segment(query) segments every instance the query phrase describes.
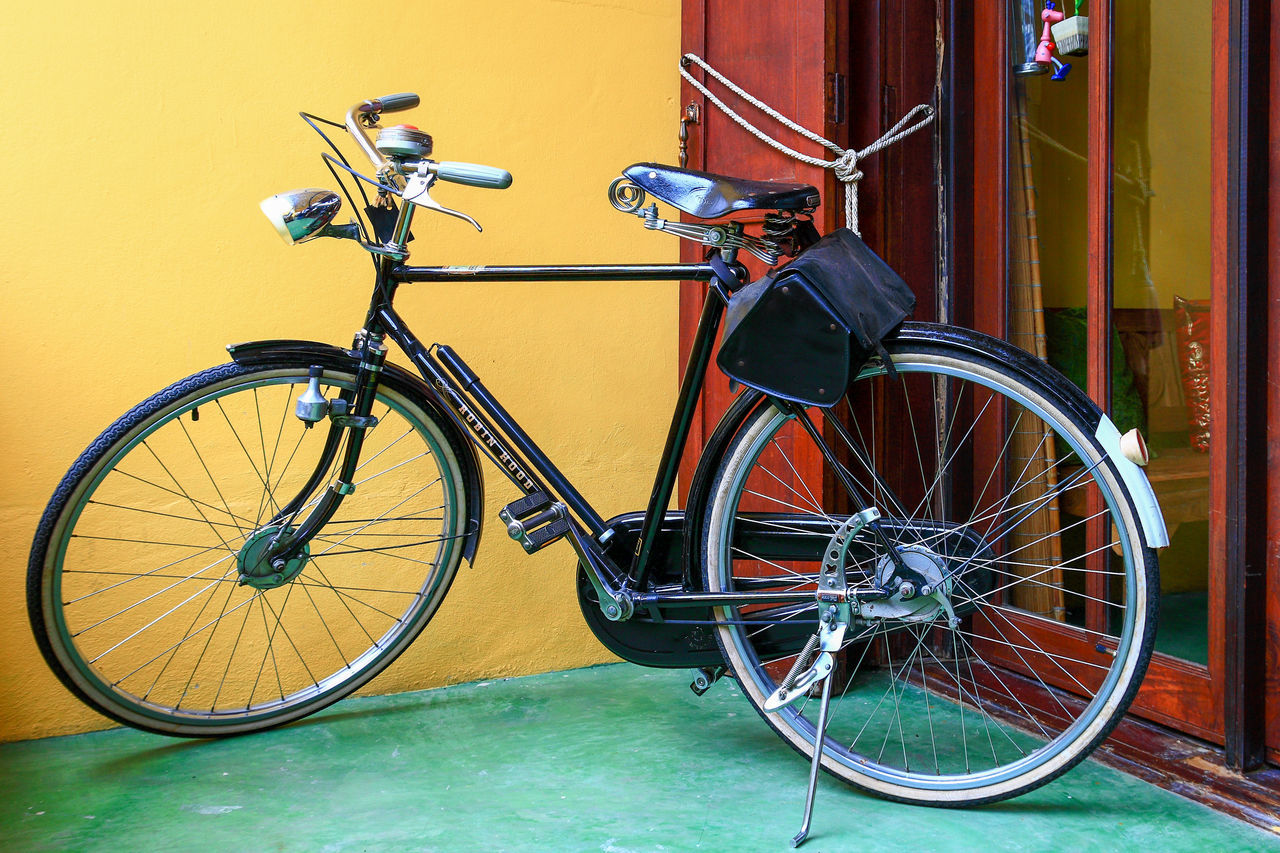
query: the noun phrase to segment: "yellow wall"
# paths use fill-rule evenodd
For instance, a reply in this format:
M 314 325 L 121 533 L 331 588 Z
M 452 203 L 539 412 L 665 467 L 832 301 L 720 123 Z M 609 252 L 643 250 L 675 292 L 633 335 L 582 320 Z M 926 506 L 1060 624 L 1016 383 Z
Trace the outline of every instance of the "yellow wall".
M 424 104 L 402 118 L 434 134 L 438 158 L 490 163 L 511 169 L 516 183 L 504 193 L 442 184 L 435 198 L 474 215 L 487 228 L 482 236 L 455 219 L 419 217 L 414 260 L 422 263 L 675 261 L 677 243 L 612 210 L 604 194 L 609 181 L 632 161 L 675 158 L 679 4 L 677 0 L 283 3 L 226 0 L 216 4 L 48 2 L 10 5 L 0 26 L 0 79 L 8 110 L 0 145 L 0 179 L 9 209 L 0 241 L 7 368 L 0 377 L 0 439 L 5 471 L 0 503 L 0 741 L 105 727 L 109 722 L 80 706 L 51 676 L 31 639 L 24 608 L 27 549 L 44 503 L 75 456 L 105 425 L 156 389 L 225 358 L 224 344 L 257 338 L 300 337 L 348 344 L 367 303 L 368 261 L 353 244 L 328 240 L 287 248 L 257 209 L 258 200 L 281 189 L 332 184 L 319 159 L 320 141 L 295 115 L 300 108 L 337 118 L 357 100 L 390 92 L 417 90 Z M 676 383 L 676 292 L 674 284 L 486 285 L 407 289 L 397 304 L 423 338 L 453 343 L 605 516 L 644 505 Z M 464 569 L 436 619 L 405 657 L 372 684 L 377 693 L 583 665 L 609 659 L 577 614 L 571 551 L 562 543 L 529 558 L 504 535 L 493 513 L 516 492 L 487 466 L 489 523 L 476 568 Z M 472 615 L 481 610 L 494 617 L 481 631 Z

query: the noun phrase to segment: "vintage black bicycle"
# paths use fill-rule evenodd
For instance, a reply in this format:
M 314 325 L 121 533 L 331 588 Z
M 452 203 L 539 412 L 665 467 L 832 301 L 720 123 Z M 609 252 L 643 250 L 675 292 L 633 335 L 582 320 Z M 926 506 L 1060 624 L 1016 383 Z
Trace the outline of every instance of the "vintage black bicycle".
M 325 236 L 354 240 L 370 254 L 376 272 L 368 311 L 350 348 L 296 339 L 231 345 L 231 362 L 190 376 L 151 396 L 105 430 L 65 474 L 40 522 L 29 564 L 29 612 L 37 641 L 50 666 L 73 694 L 112 719 L 152 732 L 197 737 L 241 734 L 297 720 L 346 696 L 378 674 L 412 643 L 440 606 L 461 563 L 474 557 L 484 521 L 482 455 L 523 494 L 497 514 L 529 553 L 565 538 L 580 563 L 576 592 L 590 629 L 618 656 L 645 666 L 692 668 L 698 692 L 726 674 L 785 742 L 845 782 L 890 799 L 937 805 L 975 804 L 1015 796 L 1056 777 L 1086 756 L 1115 726 L 1135 694 L 1152 650 L 1158 594 L 1155 550 L 1167 540 L 1152 490 L 1112 422 L 1079 390 L 1045 363 L 997 339 L 950 326 L 904 322 L 819 406 L 744 386 L 704 447 L 682 511 L 670 510 L 678 466 L 726 305 L 744 290 L 743 251 L 772 263 L 812 251 L 818 192 L 807 185 L 740 180 L 654 164 L 631 166 L 609 191 L 616 207 L 707 247 L 703 264 L 418 267 L 408 264 L 411 223 L 419 208 L 472 220 L 435 202 L 430 191 L 439 181 L 502 189 L 512 178 L 497 168 L 431 160 L 432 138 L 411 126 L 378 128 L 380 115 L 417 106 L 417 95 L 401 94 L 362 102 L 341 123 L 376 169 L 363 177 L 338 153 L 324 156 L 356 209 L 346 178 L 356 175 L 365 217 L 333 225 L 341 197 L 325 189 L 273 196 L 262 207 L 289 243 Z M 449 345 L 424 345 L 393 306 L 398 288 L 433 282 L 687 280 L 709 288 L 647 508 L 604 520 Z M 643 202 L 651 195 L 701 221 L 665 221 Z M 759 235 L 727 215 L 737 210 L 764 217 Z M 388 341 L 399 347 L 418 374 L 387 360 Z

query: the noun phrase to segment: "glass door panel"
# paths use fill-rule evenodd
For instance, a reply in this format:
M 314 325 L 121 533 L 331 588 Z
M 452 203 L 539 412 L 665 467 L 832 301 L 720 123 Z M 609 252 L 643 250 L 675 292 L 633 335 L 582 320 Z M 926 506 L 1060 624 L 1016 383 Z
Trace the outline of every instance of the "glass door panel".
M 1196 0 L 1163 0 L 1154 16 L 1152 0 L 1120 0 L 1116 3 L 1112 85 L 1111 272 L 1110 304 L 1099 304 L 1088 275 L 1092 228 L 1089 212 L 1089 157 L 1106 155 L 1089 149 L 1091 70 L 1087 57 L 1053 55 L 1060 65 L 1034 62 L 1043 29 L 1041 2 L 1014 0 L 1011 9 L 1014 59 L 1008 121 L 1008 339 L 1052 363 L 1083 389 L 1110 386 L 1109 413 L 1122 433 L 1136 427 L 1147 437 L 1153 458 L 1147 471 L 1163 507 L 1173 542 L 1161 556 L 1164 609 L 1156 649 L 1198 665 L 1208 665 L 1207 617 L 1209 470 L 1208 456 L 1210 67 L 1211 29 L 1208 6 Z M 1047 563 L 1087 554 L 1094 560 L 1107 559 L 1089 544 L 1107 540 L 1105 530 L 1087 537 L 1084 519 L 1097 512 L 1068 492 L 1058 504 L 1062 534 L 1040 558 Z M 1072 597 L 1068 584 L 1061 593 L 1046 589 L 1045 601 L 1019 603 L 1030 610 L 1050 613 Z M 1110 357 L 1107 377 L 1088 377 L 1090 348 L 1102 348 Z M 1110 316 L 1105 342 L 1090 333 L 1089 316 L 1100 311 Z M 1070 475 L 1070 464 L 1049 448 L 1042 464 Z M 1020 471 L 1027 462 L 1016 441 L 1009 447 L 1010 467 Z M 1089 10 L 1067 0 L 1066 15 Z M 1058 620 L 1075 622 L 1064 609 Z M 1088 628 L 1106 632 L 1101 622 Z
M 1161 553 L 1162 615 L 1156 651 L 1208 666 L 1209 477 L 1210 249 L 1211 222 L 1210 169 L 1212 6 L 1199 0 L 1120 0 L 1114 4 L 1113 247 L 1113 339 L 1112 413 L 1121 430 L 1137 425 L 1147 437 L 1152 457 L 1147 472 L 1159 499 L 1171 537 L 1171 546 Z

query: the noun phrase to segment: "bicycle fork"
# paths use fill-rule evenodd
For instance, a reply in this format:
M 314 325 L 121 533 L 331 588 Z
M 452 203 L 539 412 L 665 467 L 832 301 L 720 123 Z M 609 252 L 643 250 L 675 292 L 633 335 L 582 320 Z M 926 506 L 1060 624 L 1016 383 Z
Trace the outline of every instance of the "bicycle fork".
M 254 562 L 271 566 L 273 583 L 285 579 L 277 576 L 290 574 L 295 565 L 300 568 L 299 558 L 304 556 L 308 543 L 333 517 L 346 496 L 355 491 L 354 479 L 367 430 L 377 425 L 378 419 L 371 414 L 387 350 L 382 335 L 364 333 L 356 340 L 361 356 L 353 397 L 342 393 L 332 400 L 326 400 L 319 392 L 321 368 L 312 366 L 308 386 L 297 402 L 294 414 L 309 427 L 327 417 L 332 423 L 330 437 L 311 477 L 298 495 L 276 514 L 269 526 L 274 528 L 267 551 Z M 306 505 L 340 452 L 341 460 L 337 474 L 306 518 L 295 529 L 290 523 Z M 241 583 L 253 583 L 246 577 L 251 573 L 242 567 Z M 340 436 L 345 431 L 346 443 L 339 452 Z

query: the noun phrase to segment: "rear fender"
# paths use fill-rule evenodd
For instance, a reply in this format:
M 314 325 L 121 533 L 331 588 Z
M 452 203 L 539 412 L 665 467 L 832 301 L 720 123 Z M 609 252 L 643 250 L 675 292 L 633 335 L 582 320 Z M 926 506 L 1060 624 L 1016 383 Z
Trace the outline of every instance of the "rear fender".
M 686 502 L 683 531 L 683 571 L 685 589 L 701 590 L 703 586 L 702 555 L 702 538 L 704 521 L 708 510 L 714 476 L 730 442 L 747 418 L 757 407 L 768 404 L 767 397 L 761 391 L 747 387 L 739 394 L 722 417 L 700 454 Z
M 483 516 L 483 484 L 477 451 L 469 436 L 465 435 L 450 416 L 439 396 L 415 374 L 395 364 L 385 363 L 380 381 L 412 398 L 435 417 L 436 423 L 454 445 L 461 466 L 467 495 L 468 532 L 464 540 L 463 557 L 472 563 L 480 539 Z M 227 346 L 228 352 L 237 364 L 252 366 L 295 365 L 302 362 L 327 368 L 357 370 L 360 362 L 359 353 L 330 344 L 312 341 L 283 339 L 246 342 Z
M 1059 406 L 1074 413 L 1089 429 L 1128 489 L 1136 510 L 1142 521 L 1145 543 L 1152 548 L 1161 548 L 1169 545 L 1167 529 L 1155 494 L 1144 471 L 1124 456 L 1120 449 L 1120 433 L 1109 418 L 1084 392 L 1068 382 L 1046 362 L 1009 343 L 972 330 L 926 323 L 904 323 L 892 337 L 906 341 L 946 345 L 960 349 L 965 349 L 1019 368 L 1040 381 L 1046 395 L 1052 397 Z
M 1014 366 L 1040 381 L 1045 393 L 1059 406 L 1072 413 L 1093 432 L 1133 495 L 1144 524 L 1147 544 L 1152 547 L 1167 545 L 1167 533 L 1152 491 L 1142 470 L 1123 458 L 1118 449 L 1118 434 L 1098 406 L 1076 387 L 1063 383 L 1060 376 L 1045 362 L 1007 342 L 970 329 L 923 322 L 905 322 L 884 340 L 890 349 L 895 341 L 911 344 L 925 344 L 968 352 Z M 716 470 L 731 441 L 748 417 L 758 406 L 769 405 L 767 395 L 748 387 L 733 402 L 706 443 L 691 482 L 684 520 L 684 577 L 686 588 L 696 590 L 702 588 L 702 529 L 709 506 L 711 488 Z

